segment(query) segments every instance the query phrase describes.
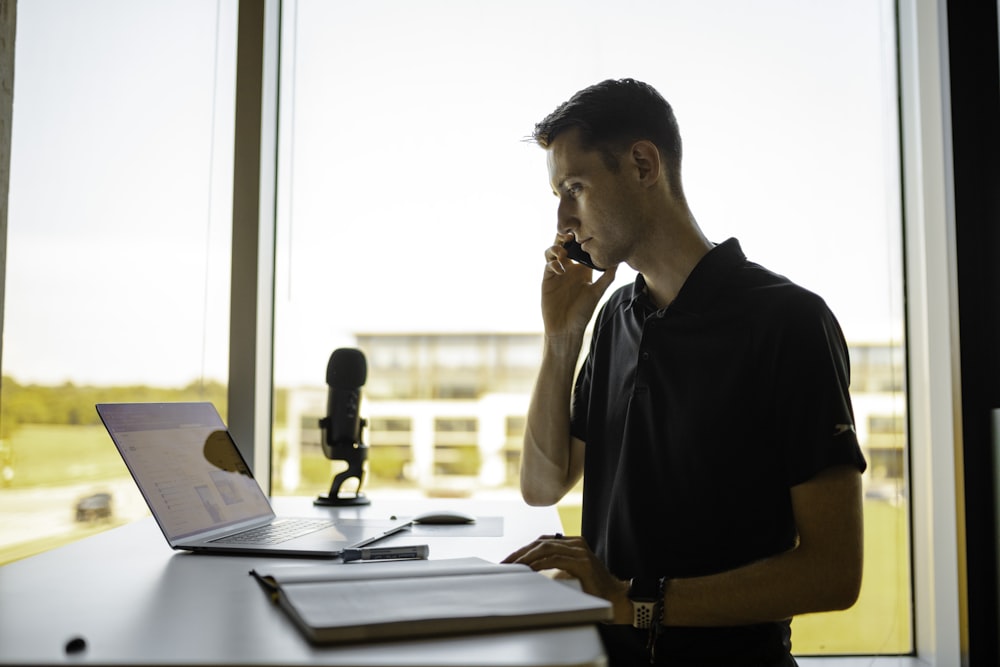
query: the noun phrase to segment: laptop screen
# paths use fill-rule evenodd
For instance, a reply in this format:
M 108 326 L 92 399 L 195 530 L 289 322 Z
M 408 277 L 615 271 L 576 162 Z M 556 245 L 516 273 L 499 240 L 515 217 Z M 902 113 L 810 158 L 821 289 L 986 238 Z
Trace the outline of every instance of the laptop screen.
M 268 519 L 275 516 L 265 495 L 257 484 L 214 406 L 206 403 L 168 403 L 100 404 L 97 409 L 147 503 L 170 542 L 212 529 L 222 528 L 256 518 Z

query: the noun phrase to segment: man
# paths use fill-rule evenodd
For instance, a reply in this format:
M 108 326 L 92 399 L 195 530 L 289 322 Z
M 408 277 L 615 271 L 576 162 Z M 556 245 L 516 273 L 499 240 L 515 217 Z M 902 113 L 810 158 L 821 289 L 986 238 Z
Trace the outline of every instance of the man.
M 656 662 L 678 665 L 791 665 L 790 618 L 796 614 L 847 608 L 858 598 L 862 567 L 861 475 L 866 465 L 857 441 L 848 389 L 849 362 L 840 327 L 820 297 L 747 260 L 735 238 L 715 246 L 701 231 L 686 201 L 681 182 L 681 139 L 671 107 L 651 86 L 628 79 L 602 82 L 576 94 L 535 127 L 534 140 L 545 149 L 552 188 L 559 199 L 556 242 L 547 250 L 541 297 L 546 345 L 528 416 L 521 470 L 521 494 L 530 505 L 554 505 L 583 477 L 582 537 L 544 536 L 506 558 L 538 570 L 554 568 L 581 580 L 584 590 L 612 601 L 614 620 L 600 629 L 612 666 Z M 623 261 L 639 273 L 635 283 L 615 291 L 597 315 L 588 354 L 574 382 L 586 326 Z M 564 241 L 579 241 L 603 274 L 569 259 Z

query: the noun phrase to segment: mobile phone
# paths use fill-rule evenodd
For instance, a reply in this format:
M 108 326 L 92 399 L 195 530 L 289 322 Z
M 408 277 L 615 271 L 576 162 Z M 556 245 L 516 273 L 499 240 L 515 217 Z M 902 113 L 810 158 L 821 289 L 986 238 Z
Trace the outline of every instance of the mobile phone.
M 562 244 L 567 251 L 568 256 L 573 260 L 577 262 L 585 265 L 597 271 L 604 271 L 604 269 L 599 267 L 594 264 L 589 254 L 583 250 L 581 246 L 574 238 Z

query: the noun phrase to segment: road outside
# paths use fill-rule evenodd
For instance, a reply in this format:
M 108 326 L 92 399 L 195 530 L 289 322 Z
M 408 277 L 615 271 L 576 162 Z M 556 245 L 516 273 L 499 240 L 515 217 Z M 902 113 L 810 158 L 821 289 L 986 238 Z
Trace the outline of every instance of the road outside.
M 16 560 L 66 542 L 93 534 L 149 515 L 148 510 L 132 479 L 125 478 L 95 483 L 83 483 L 66 486 L 39 487 L 0 490 L 0 564 Z M 76 505 L 79 500 L 96 493 L 111 493 L 111 518 L 80 522 L 76 521 Z

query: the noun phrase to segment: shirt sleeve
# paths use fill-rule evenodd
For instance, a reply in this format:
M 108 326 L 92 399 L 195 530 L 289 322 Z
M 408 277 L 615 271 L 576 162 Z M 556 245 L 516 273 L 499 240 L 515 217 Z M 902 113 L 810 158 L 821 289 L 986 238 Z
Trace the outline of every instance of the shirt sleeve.
M 789 486 L 803 483 L 827 468 L 839 465 L 850 465 L 863 472 L 867 466 L 858 441 L 849 389 L 850 375 L 849 353 L 840 327 L 834 315 L 820 298 L 810 294 L 807 299 L 791 305 L 786 325 L 778 338 L 775 353 L 774 395 L 775 399 L 775 430 L 785 467 L 784 473 Z
M 592 360 L 593 349 L 591 349 L 577 375 L 571 400 L 570 413 L 570 435 L 582 441 L 587 442 L 588 410 L 590 403 Z

